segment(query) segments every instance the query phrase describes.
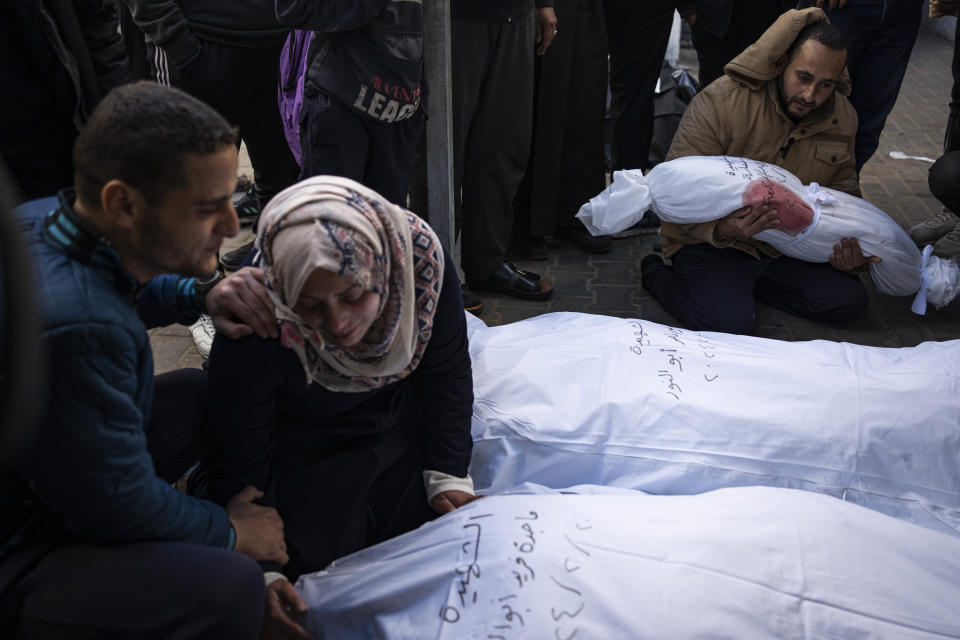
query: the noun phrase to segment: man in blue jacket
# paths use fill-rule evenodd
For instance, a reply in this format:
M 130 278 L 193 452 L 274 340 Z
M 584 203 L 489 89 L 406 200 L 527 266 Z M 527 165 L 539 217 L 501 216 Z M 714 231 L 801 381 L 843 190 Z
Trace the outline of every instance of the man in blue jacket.
M 239 223 L 231 203 L 237 172 L 236 131 L 211 108 L 179 91 L 143 82 L 122 87 L 107 95 L 91 116 L 74 147 L 75 189 L 23 205 L 17 212 L 36 271 L 37 296 L 42 314 L 41 350 L 49 360 L 48 402 L 34 442 L 14 462 L 14 471 L 0 475 L 0 626 L 8 637 L 91 637 L 253 638 L 258 634 L 264 603 L 264 577 L 253 560 L 286 563 L 281 522 L 274 510 L 254 504 L 261 492 L 247 486 L 226 508 L 177 492 L 170 484 L 196 460 L 201 444 L 206 374 L 194 369 L 155 377 L 147 327 L 192 321 L 205 309 L 228 334 L 271 333 L 269 302 L 255 272 L 247 271 L 217 284 L 211 279 L 222 239 L 236 234 Z

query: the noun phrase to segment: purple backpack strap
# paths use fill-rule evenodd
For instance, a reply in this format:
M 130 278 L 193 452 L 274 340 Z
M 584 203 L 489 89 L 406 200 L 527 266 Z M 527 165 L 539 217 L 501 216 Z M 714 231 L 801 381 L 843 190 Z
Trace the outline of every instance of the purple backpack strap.
M 285 136 L 288 144 L 298 164 L 301 163 L 302 155 L 299 134 L 299 119 L 304 97 L 304 87 L 309 46 L 314 32 L 303 30 L 292 30 L 288 36 L 281 51 L 280 62 L 280 73 L 278 87 L 278 104 Z

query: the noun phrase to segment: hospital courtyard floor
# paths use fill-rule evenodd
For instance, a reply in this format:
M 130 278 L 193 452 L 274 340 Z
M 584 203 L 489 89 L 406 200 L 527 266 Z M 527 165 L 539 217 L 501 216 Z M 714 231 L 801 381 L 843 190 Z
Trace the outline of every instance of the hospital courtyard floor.
M 907 228 L 935 213 L 939 205 L 930 193 L 926 182 L 929 163 L 918 160 L 894 160 L 888 155 L 895 150 L 911 156 L 939 157 L 941 150 L 951 83 L 952 44 L 925 25 L 921 29 L 896 106 L 886 124 L 877 153 L 864 167 L 861 177 L 863 196 Z M 675 322 L 640 285 L 640 260 L 651 252 L 659 237 L 655 234 L 615 240 L 612 252 L 592 256 L 563 241 L 550 242 L 548 260 L 539 262 L 516 260 L 517 264 L 538 272 L 555 284 L 555 294 L 548 302 L 530 302 L 499 295 L 483 295 L 485 309 L 481 317 L 489 325 L 499 325 L 550 312 L 573 311 L 624 317 L 638 317 L 669 325 Z M 925 341 L 960 338 L 960 302 L 956 301 L 947 307 L 921 316 L 910 313 L 911 298 L 882 296 L 869 283 L 870 303 L 868 314 L 854 325 L 828 326 L 796 318 L 758 303 L 758 336 L 792 341 L 822 339 L 886 347 L 912 346 Z M 186 327 L 175 325 L 150 331 L 157 373 L 184 367 L 200 367 L 202 362 Z M 226 245 L 228 249 L 246 241 L 247 230 Z M 249 164 L 241 169 L 250 174 Z

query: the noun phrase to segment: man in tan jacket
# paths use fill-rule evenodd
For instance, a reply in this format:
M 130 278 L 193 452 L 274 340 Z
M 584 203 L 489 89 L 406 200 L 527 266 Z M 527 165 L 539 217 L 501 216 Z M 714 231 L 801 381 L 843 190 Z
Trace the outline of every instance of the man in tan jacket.
M 856 113 L 846 97 L 851 87 L 845 67 L 846 45 L 842 34 L 828 23 L 820 8 L 786 11 L 759 39 L 725 67 L 725 74 L 697 95 L 686 111 L 667 157 L 726 155 L 745 157 L 785 167 L 806 183 L 813 182 L 859 196 L 859 182 L 854 166 L 854 137 L 857 127 Z M 839 323 L 854 321 L 867 310 L 867 293 L 855 273 L 865 270 L 868 262 L 880 259 L 864 257 L 855 238 L 839 238 L 829 264 L 808 263 L 788 257 L 751 236 L 780 224 L 775 210 L 747 207 L 712 222 L 682 225 L 662 223 L 663 256 L 673 259 L 670 267 L 653 254 L 642 261 L 642 285 L 676 318 L 688 328 L 750 334 L 755 326 L 755 298 L 773 307 L 816 321 Z

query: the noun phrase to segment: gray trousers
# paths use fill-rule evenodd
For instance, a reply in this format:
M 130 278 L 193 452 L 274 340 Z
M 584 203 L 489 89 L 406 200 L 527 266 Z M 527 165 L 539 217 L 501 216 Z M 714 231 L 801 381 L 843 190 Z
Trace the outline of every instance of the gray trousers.
M 451 20 L 454 162 L 457 228 L 461 229 L 462 267 L 468 278 L 484 278 L 504 262 L 513 227 L 513 201 L 525 171 L 532 137 L 534 44 L 536 29 L 536 9 L 526 16 L 509 22 L 497 22 L 456 19 Z

